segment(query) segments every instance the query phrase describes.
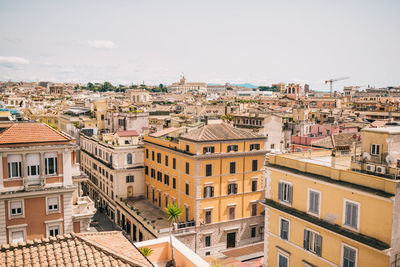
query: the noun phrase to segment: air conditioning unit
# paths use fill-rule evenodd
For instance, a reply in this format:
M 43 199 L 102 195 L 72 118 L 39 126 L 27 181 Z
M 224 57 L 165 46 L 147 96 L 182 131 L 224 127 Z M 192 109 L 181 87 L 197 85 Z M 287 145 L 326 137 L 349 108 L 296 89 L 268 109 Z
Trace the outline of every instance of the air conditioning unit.
M 376 173 L 382 174 L 386 174 L 386 168 L 381 166 L 377 166 L 376 169 Z
M 369 164 L 366 165 L 366 170 L 369 172 L 374 172 L 375 170 L 375 165 Z

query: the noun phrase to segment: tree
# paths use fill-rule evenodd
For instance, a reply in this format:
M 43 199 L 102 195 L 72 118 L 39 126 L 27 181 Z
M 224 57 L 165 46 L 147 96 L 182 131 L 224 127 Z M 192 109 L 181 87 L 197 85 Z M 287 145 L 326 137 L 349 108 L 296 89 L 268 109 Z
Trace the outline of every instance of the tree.
M 182 213 L 182 210 L 178 205 L 174 204 L 170 204 L 165 210 L 167 217 L 168 220 L 170 224 L 169 233 L 170 237 L 171 255 L 172 260 L 171 261 L 172 266 L 176 267 L 176 262 L 174 256 L 174 250 L 172 242 L 172 231 L 173 223 L 176 223 Z
M 146 257 L 152 256 L 150 255 L 153 253 L 153 249 L 145 247 L 141 247 L 140 249 L 139 247 L 139 251 Z

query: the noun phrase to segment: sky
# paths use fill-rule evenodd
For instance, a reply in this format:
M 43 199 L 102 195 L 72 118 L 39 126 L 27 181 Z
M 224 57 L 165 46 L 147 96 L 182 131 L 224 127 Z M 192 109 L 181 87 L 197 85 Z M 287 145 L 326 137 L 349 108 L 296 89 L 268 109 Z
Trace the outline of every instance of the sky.
M 184 74 L 188 81 L 215 83 L 252 83 L 256 85 L 269 85 L 277 82 L 310 84 L 311 89 L 325 91 L 330 90 L 324 80 L 341 77 L 351 78 L 334 83 L 334 89 L 339 90 L 349 85 L 384 87 L 400 85 L 400 1 L 378 0 L 246 0 L 203 0 L 199 1 L 151 0 L 95 0 L 41 1 L 0 0 L 0 80 L 14 80 L 68 82 L 100 82 L 109 81 L 115 84 L 145 83 L 150 84 L 169 84 L 178 80 Z

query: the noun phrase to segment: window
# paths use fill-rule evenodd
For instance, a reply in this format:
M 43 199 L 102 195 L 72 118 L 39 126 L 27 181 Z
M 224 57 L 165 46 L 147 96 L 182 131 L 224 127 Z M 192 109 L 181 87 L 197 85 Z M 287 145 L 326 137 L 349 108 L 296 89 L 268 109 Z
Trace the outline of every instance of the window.
M 190 183 L 186 182 L 185 187 L 185 191 L 186 195 L 189 195 L 189 184 Z
M 161 163 L 161 153 L 157 153 L 157 163 Z
M 26 156 L 27 170 L 27 175 L 30 176 L 39 176 L 40 174 L 39 166 L 40 164 L 40 155 L 38 154 L 29 154 Z
M 213 197 L 214 195 L 214 187 L 212 186 L 205 186 L 204 188 L 203 197 L 206 198 Z
M 110 181 L 113 182 L 113 175 L 110 174 Z
M 312 213 L 316 215 L 319 215 L 320 211 L 320 192 L 312 190 L 309 190 L 308 203 L 308 212 Z
M 46 153 L 45 156 L 45 174 L 48 175 L 53 175 L 58 173 L 58 169 L 57 154 L 55 153 Z
M 236 145 L 229 145 L 227 148 L 227 152 L 232 152 L 230 151 L 234 152 L 237 152 L 238 150 L 238 146 Z
M 162 174 L 159 170 L 157 173 L 157 180 L 161 182 L 162 182 Z
M 288 183 L 284 182 L 280 182 L 279 184 L 278 193 L 278 199 L 281 201 L 291 204 L 292 202 L 292 185 Z
M 359 207 L 359 203 L 349 201 L 345 200 L 345 209 L 344 224 L 351 227 L 355 229 L 358 229 Z
M 255 238 L 256 236 L 256 231 L 257 227 L 256 226 L 252 226 L 251 229 L 251 238 Z
M 288 257 L 279 253 L 278 256 L 278 267 L 287 267 L 289 266 L 288 263 L 289 262 Z
M 230 174 L 232 174 L 236 173 L 236 162 L 230 162 Z
M 188 221 L 189 221 L 189 206 L 185 206 L 185 220 Z
M 145 175 L 148 175 L 149 171 L 148 166 L 145 166 Z
M 20 242 L 25 241 L 25 237 L 24 230 L 20 230 L 16 231 L 12 231 L 11 234 L 11 242 L 9 243 L 16 243 Z
M 169 175 L 164 174 L 164 184 L 165 184 L 169 186 Z
M 152 151 L 152 161 L 154 161 L 155 157 L 155 153 L 156 152 Z
M 356 265 L 356 259 L 357 253 L 356 249 L 350 247 L 345 245 L 343 245 L 343 267 L 355 267 Z
M 257 179 L 253 179 L 255 180 L 252 180 L 251 184 L 252 192 L 258 191 L 257 190 Z
M 127 176 L 126 177 L 126 183 L 133 183 L 134 181 L 134 176 L 133 175 L 129 175 Z
M 272 149 L 276 148 L 275 147 L 275 144 L 271 144 L 270 147 Z
M 188 152 L 190 148 L 189 145 L 186 145 L 185 147 L 185 151 Z
M 185 167 L 185 173 L 188 174 L 189 174 L 190 169 L 189 168 L 189 164 L 190 163 L 186 162 Z
M 212 164 L 207 164 L 206 167 L 206 176 L 212 176 Z
M 304 230 L 304 238 L 303 245 L 304 249 L 308 250 L 318 255 L 319 256 L 321 256 L 322 241 L 322 237 L 317 233 L 309 230 Z
M 168 166 L 169 162 L 169 158 L 168 155 L 165 155 L 165 166 Z
M 233 206 L 234 207 L 229 207 L 228 209 L 229 213 L 228 211 L 229 215 L 229 220 L 234 220 L 235 218 L 235 207 Z
M 258 169 L 258 160 L 252 160 L 252 171 L 257 171 Z
M 207 236 L 205 236 L 205 247 L 210 247 L 211 245 L 211 236 L 209 235 Z
M 232 183 L 228 184 L 228 195 L 235 194 L 237 194 L 237 191 L 238 187 L 236 183 Z
M 13 216 L 19 216 L 23 215 L 23 205 L 22 200 L 20 201 L 10 201 L 10 215 Z
M 147 149 L 145 151 L 146 157 L 148 160 L 149 156 L 149 150 Z
M 250 144 L 250 150 L 260 150 L 260 144 Z
M 158 207 L 161 208 L 161 201 L 162 203 L 161 195 L 161 191 L 158 191 Z
M 133 154 L 129 153 L 127 155 L 127 164 L 132 164 L 132 155 Z
M 11 178 L 17 178 L 22 177 L 22 159 L 21 155 L 12 155 L 8 156 L 8 177 Z
M 203 154 L 212 153 L 216 152 L 215 151 L 215 149 L 212 145 L 212 147 L 204 147 L 203 150 Z
M 290 224 L 288 220 L 281 218 L 280 221 L 280 238 L 285 240 L 289 240 L 289 226 Z
M 212 212 L 211 210 L 207 210 L 206 212 L 205 210 L 205 218 L 204 223 L 206 224 L 210 224 L 212 221 Z
M 257 202 L 253 202 L 255 203 L 251 203 L 251 216 L 257 216 Z
M 376 144 L 372 144 L 371 147 L 371 155 L 379 155 L 380 149 L 380 145 Z
M 176 158 L 173 158 L 173 169 L 176 169 Z
M 176 179 L 177 178 L 173 177 L 173 185 L 172 185 L 175 190 L 176 188 Z
M 48 197 L 47 200 L 47 211 L 50 212 L 59 211 L 59 197 Z
M 60 234 L 60 227 L 57 225 L 52 225 L 54 226 L 49 226 L 48 235 L 54 237 Z
M 165 206 L 167 209 L 168 205 L 168 195 L 165 195 Z
M 155 178 L 155 171 L 152 167 L 151 172 L 151 177 L 154 178 Z

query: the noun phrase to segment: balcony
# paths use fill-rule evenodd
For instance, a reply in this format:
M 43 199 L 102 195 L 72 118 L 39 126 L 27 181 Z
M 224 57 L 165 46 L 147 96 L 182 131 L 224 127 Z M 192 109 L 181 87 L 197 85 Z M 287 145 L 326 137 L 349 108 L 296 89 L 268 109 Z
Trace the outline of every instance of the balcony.
M 85 197 L 78 197 L 76 202 L 73 206 L 72 215 L 73 219 L 77 221 L 82 221 L 82 224 L 81 229 L 85 229 L 88 230 L 90 225 L 90 220 L 96 212 L 96 207 L 95 209 L 94 202 L 87 196 L 83 196 Z
M 44 187 L 45 183 L 45 178 L 43 177 L 27 177 L 23 179 L 23 184 L 26 191 L 33 190 L 43 187 Z

